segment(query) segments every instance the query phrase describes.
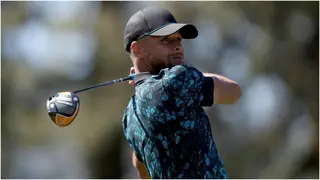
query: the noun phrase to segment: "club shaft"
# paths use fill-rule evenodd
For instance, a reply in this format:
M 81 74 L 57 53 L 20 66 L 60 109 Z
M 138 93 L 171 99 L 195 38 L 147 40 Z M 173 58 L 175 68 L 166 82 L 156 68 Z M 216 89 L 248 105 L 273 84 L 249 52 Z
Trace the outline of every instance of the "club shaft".
M 105 82 L 95 85 L 89 87 L 74 91 L 73 93 L 77 93 L 85 91 L 96 88 L 110 85 L 122 82 L 124 81 L 133 80 L 134 75 L 133 74 L 127 77 L 123 78 L 121 78 Z

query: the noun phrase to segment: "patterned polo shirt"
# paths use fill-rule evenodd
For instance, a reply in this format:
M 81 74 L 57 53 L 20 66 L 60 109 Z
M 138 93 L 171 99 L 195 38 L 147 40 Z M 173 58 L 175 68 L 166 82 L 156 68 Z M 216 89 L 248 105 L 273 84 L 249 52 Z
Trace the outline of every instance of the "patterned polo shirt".
M 153 75 L 146 73 L 137 74 L 135 77 L 135 93 L 131 98 L 127 107 L 124 112 L 122 123 L 124 134 L 127 140 L 134 151 L 138 159 L 146 165 L 150 178 L 155 179 L 161 178 L 172 179 L 185 178 L 208 179 L 227 179 L 227 174 L 225 168 L 217 150 L 211 130 L 210 122 L 202 106 L 212 106 L 213 102 L 213 79 L 206 77 L 199 71 L 192 67 L 184 65 L 178 65 L 171 68 L 164 69 L 157 75 Z

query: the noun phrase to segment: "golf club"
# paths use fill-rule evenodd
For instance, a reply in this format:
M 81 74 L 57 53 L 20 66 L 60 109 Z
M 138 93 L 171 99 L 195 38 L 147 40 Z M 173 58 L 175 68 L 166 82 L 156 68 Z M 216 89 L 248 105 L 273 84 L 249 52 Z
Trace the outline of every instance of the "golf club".
M 69 126 L 67 125 L 71 124 L 76 117 L 79 111 L 80 105 L 80 100 L 78 96 L 76 94 L 81 92 L 86 91 L 100 87 L 106 86 L 134 79 L 134 74 L 130 74 L 130 75 L 126 77 L 113 80 L 112 81 L 108 81 L 95 85 L 85 88 L 71 92 L 70 91 L 60 92 L 55 95 L 48 98 L 46 105 L 49 116 L 51 119 L 57 126 L 62 127 Z

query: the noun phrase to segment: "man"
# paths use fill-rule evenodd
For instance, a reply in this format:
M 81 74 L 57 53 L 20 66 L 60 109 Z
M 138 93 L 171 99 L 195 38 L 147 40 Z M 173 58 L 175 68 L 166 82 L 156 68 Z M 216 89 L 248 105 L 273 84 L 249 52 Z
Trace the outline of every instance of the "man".
M 237 102 L 241 95 L 241 90 L 237 83 L 223 76 L 207 73 L 202 73 L 195 68 L 184 65 L 184 50 L 181 43 L 181 39 L 189 39 L 196 38 L 198 34 L 196 27 L 190 24 L 179 24 L 167 9 L 152 7 L 139 11 L 132 16 L 126 25 L 124 34 L 125 50 L 129 52 L 133 65 L 129 73 L 136 73 L 134 80 L 128 83 L 135 85 L 135 93 L 132 97 L 123 115 L 123 129 L 125 136 L 133 150 L 132 163 L 137 169 L 141 178 L 164 178 L 168 179 L 183 178 L 201 179 L 206 178 L 226 179 L 227 175 L 224 165 L 217 151 L 208 117 L 202 107 L 214 104 L 232 104 Z

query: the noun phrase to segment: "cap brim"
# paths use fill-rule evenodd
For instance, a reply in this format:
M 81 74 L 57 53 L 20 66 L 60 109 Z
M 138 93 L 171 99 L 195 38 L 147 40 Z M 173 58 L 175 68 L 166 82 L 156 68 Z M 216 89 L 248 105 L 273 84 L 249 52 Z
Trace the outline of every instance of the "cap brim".
M 182 37 L 182 38 L 187 39 L 192 39 L 197 37 L 198 36 L 198 32 L 197 28 L 193 25 L 191 24 L 173 23 L 174 24 L 169 24 L 150 34 L 150 36 L 166 36 L 175 33 L 179 31 Z

